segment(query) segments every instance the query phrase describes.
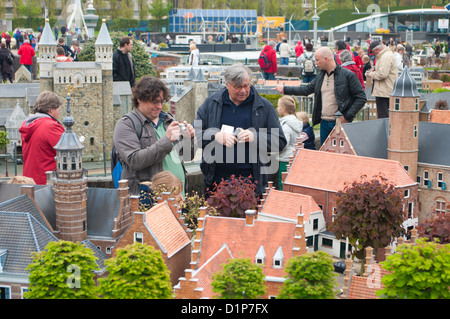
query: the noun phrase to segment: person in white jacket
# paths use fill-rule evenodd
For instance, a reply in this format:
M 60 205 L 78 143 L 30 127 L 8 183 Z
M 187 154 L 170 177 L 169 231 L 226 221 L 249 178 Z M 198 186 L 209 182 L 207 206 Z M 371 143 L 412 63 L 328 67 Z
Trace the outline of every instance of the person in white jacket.
M 198 66 L 199 64 L 200 53 L 198 48 L 197 48 L 195 43 L 191 42 L 190 46 L 189 65 L 194 66 Z
M 282 42 L 279 47 L 280 59 L 280 65 L 288 65 L 289 63 L 289 59 L 291 52 L 291 51 L 290 47 L 285 38 L 283 38 Z
M 282 177 L 282 173 L 287 171 L 287 166 L 289 162 L 289 157 L 293 154 L 297 140 L 301 135 L 302 130 L 303 126 L 302 122 L 297 118 L 296 113 L 296 104 L 294 98 L 291 96 L 286 95 L 281 97 L 278 101 L 278 105 L 277 110 L 280 117 L 280 122 L 282 129 L 287 141 L 286 147 L 280 152 L 278 156 L 279 160 L 279 184 L 280 190 L 283 190 Z

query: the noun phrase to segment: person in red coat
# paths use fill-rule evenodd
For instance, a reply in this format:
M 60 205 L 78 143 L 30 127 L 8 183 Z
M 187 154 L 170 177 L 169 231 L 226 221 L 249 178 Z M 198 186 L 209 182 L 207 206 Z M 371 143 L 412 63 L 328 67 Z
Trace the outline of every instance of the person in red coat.
M 339 58 L 341 62 L 341 66 L 344 68 L 348 69 L 354 73 L 355 73 L 362 86 L 363 89 L 365 89 L 364 79 L 362 73 L 360 69 L 353 60 L 353 54 L 348 50 L 344 50 L 339 54 Z
M 63 126 L 57 120 L 60 108 L 63 102 L 55 92 L 44 91 L 37 98 L 34 105 L 34 114 L 31 114 L 27 117 L 19 130 L 22 139 L 23 163 L 23 176 L 33 178 L 36 184 L 44 186 L 47 182 L 46 172 L 56 170 L 56 160 L 55 162 L 56 151 L 54 147 L 57 143 L 65 130 Z
M 263 69 L 263 78 L 266 80 L 275 80 L 275 76 L 277 71 L 277 59 L 276 52 L 274 48 L 275 46 L 275 42 L 271 40 L 270 40 L 267 45 L 263 48 L 262 52 L 264 52 L 267 56 L 270 62 L 270 66 L 266 69 Z
M 31 70 L 32 63 L 33 65 L 32 59 L 35 55 L 35 51 L 28 40 L 25 40 L 23 44 L 24 45 L 21 45 L 17 53 L 17 54 L 21 56 L 20 61 L 21 64 L 24 65 L 32 74 L 32 68 Z
M 302 41 L 301 40 L 297 42 L 299 43 L 295 46 L 295 52 L 296 58 L 297 58 L 303 54 L 304 50 L 303 46 L 302 45 Z

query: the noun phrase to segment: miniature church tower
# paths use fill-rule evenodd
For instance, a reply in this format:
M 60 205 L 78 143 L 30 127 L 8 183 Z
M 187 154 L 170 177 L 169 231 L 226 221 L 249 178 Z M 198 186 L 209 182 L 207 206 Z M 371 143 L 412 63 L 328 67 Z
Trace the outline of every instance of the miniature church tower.
M 415 81 L 410 74 L 408 68 L 404 68 L 402 73 L 395 82 L 393 91 L 390 98 L 388 138 L 388 159 L 395 160 L 401 163 L 409 173 L 415 181 L 417 174 L 418 157 L 419 111 L 420 96 Z
M 40 40 L 38 44 L 39 54 L 38 60 L 40 72 L 40 91 L 53 91 L 53 67 L 56 62 L 56 52 L 57 44 L 53 33 L 49 24 L 49 20 L 47 17 L 45 20 L 45 24 Z
M 76 134 L 71 130 L 75 122 L 70 113 L 70 94 L 73 90 L 73 86 L 68 85 L 69 92 L 67 98 L 67 116 L 63 119 L 63 123 L 66 127 L 66 131 L 62 135 L 59 141 L 55 146 L 57 163 L 56 170 L 52 172 L 52 180 L 55 198 L 56 220 L 56 235 L 59 239 L 76 242 L 80 242 L 87 239 L 87 173 L 82 167 L 82 151 L 84 147 L 79 140 Z

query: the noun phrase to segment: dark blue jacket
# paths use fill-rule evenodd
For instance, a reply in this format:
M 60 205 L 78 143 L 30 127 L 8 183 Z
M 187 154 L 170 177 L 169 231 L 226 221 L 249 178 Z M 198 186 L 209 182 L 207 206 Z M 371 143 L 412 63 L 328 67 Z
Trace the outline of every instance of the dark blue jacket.
M 278 169 L 278 163 L 275 155 L 269 153 L 277 153 L 283 150 L 286 146 L 287 142 L 279 122 L 278 116 L 273 105 L 266 99 L 260 96 L 254 87 L 251 87 L 251 94 L 253 94 L 252 117 L 252 130 L 256 138 L 250 147 L 257 147 L 257 151 L 250 154 L 253 170 L 253 176 L 255 181 L 257 181 L 257 187 L 256 191 L 258 195 L 263 193 L 270 174 L 273 173 L 272 168 Z M 215 150 L 223 146 L 214 141 L 214 137 L 215 133 L 219 132 L 222 126 L 221 119 L 224 94 L 228 94 L 228 90 L 224 87 L 223 89 L 207 98 L 197 111 L 197 116 L 194 124 L 197 140 L 202 145 L 197 145 L 203 149 L 201 168 L 203 173 L 206 186 L 211 186 L 214 178 L 216 165 L 215 160 Z

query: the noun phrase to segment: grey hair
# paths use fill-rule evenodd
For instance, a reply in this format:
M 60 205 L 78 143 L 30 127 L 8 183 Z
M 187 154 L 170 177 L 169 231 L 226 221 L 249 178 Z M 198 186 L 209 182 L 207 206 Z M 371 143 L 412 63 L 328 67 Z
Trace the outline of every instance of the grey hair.
M 247 79 L 251 80 L 252 76 L 251 70 L 246 66 L 240 63 L 236 63 L 227 68 L 224 74 L 225 83 L 228 84 L 234 83 L 232 84 L 238 85 L 242 84 L 245 79 Z
M 269 46 L 274 47 L 275 45 L 275 41 L 271 40 L 268 42 L 268 44 Z
M 339 55 L 339 58 L 342 63 L 348 62 L 352 61 L 353 57 L 351 52 L 347 50 L 343 50 Z

